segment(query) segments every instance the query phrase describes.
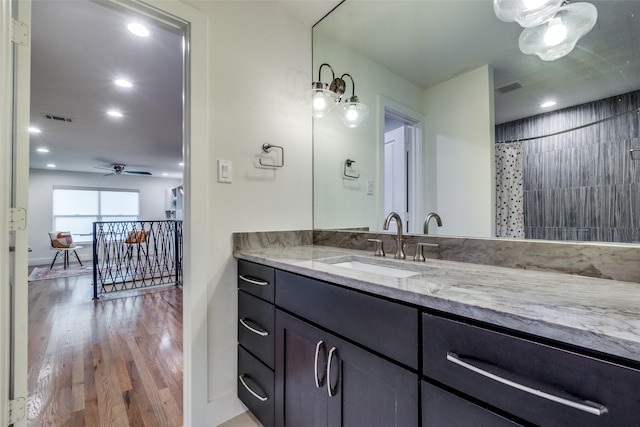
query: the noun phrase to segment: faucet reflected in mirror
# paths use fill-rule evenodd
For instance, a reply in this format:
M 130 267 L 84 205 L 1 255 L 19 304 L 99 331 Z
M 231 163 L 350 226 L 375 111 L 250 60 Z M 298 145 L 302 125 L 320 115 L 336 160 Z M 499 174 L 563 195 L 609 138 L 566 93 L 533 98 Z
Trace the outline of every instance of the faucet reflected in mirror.
M 428 213 L 424 221 L 423 228 L 423 232 L 425 235 L 428 234 L 428 226 L 431 219 L 435 219 L 438 227 L 442 227 L 442 222 L 440 217 L 437 213 L 431 212 L 429 213 Z
M 390 212 L 387 216 L 384 222 L 383 230 L 388 230 L 391 221 L 393 218 L 396 222 L 397 233 L 396 240 L 396 252 L 394 255 L 394 259 L 406 259 L 406 256 L 404 252 L 403 226 L 401 218 L 399 214 L 395 212 Z

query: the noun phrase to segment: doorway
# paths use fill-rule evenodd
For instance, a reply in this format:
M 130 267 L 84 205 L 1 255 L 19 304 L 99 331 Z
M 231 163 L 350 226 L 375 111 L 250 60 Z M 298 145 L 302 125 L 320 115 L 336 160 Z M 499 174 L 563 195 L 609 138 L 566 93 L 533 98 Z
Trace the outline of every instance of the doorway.
M 58 99 L 53 108 L 39 102 L 33 86 L 31 92 L 32 113 L 30 123 L 39 120 L 43 123 L 40 134 L 31 136 L 32 150 L 51 144 L 55 147 L 49 152 L 62 155 L 64 166 L 59 163 L 57 169 L 67 169 L 64 178 L 69 185 L 78 186 L 72 179 L 79 178 L 76 182 L 82 186 L 106 188 L 123 188 L 137 185 L 133 176 L 116 176 L 96 169 L 123 158 L 131 165 L 142 165 L 145 169 L 137 167 L 129 169 L 136 171 L 148 171 L 147 167 L 156 167 L 156 158 L 169 151 L 179 154 L 172 163 L 174 170 L 182 160 L 184 125 L 183 101 L 185 93 L 184 29 L 179 23 L 157 20 L 158 12 L 142 9 L 130 10 L 118 4 L 105 2 L 34 2 L 32 9 L 32 77 L 43 78 L 42 68 L 35 69 L 36 57 L 42 51 L 35 48 L 44 40 L 36 40 L 43 18 L 37 7 L 54 4 L 55 12 L 64 16 L 77 11 L 72 20 L 79 23 L 81 28 L 72 28 L 67 21 L 66 30 L 70 33 L 77 32 L 63 44 L 67 49 L 80 51 L 85 62 L 79 67 L 64 71 L 75 79 L 73 88 L 59 75 L 54 77 L 58 67 L 66 67 L 71 63 L 52 62 L 45 70 L 45 79 L 57 89 L 67 89 L 62 98 Z M 154 73 L 144 72 L 136 74 L 134 67 L 126 70 L 124 74 L 134 77 L 134 93 L 125 93 L 121 89 L 109 86 L 115 78 L 116 66 L 111 67 L 105 44 L 116 41 L 103 41 L 101 45 L 94 45 L 98 21 L 108 16 L 133 16 L 150 24 L 152 34 L 169 33 L 174 41 L 173 49 L 179 60 L 177 67 L 167 67 Z M 131 136 L 122 125 L 133 122 L 136 112 L 139 117 L 143 111 L 132 100 L 123 98 L 145 97 L 151 108 L 163 104 L 149 100 L 149 94 L 159 90 L 168 91 L 167 86 L 155 88 L 139 76 L 157 77 L 163 73 L 177 74 L 177 86 L 173 90 L 179 116 L 173 130 L 169 133 L 163 125 L 170 121 L 165 110 L 156 108 L 155 126 L 174 137 L 173 142 L 178 144 L 177 149 L 169 150 L 165 141 L 149 137 L 155 145 L 150 148 L 144 144 L 146 134 L 140 129 L 150 127 L 148 123 L 137 123 L 137 133 Z M 102 115 L 119 96 L 125 105 L 122 117 L 107 117 Z M 79 87 L 88 83 L 91 77 L 102 71 L 103 87 L 95 85 L 91 88 Z M 84 107 L 83 98 L 87 90 L 96 93 L 93 106 Z M 54 141 L 36 137 L 48 134 L 65 141 L 67 145 L 54 145 Z M 53 46 L 55 39 L 48 36 L 44 42 L 49 48 L 47 53 L 55 56 Z M 54 21 L 63 19 L 60 15 L 52 19 L 49 15 L 45 15 L 49 28 Z M 84 138 L 80 146 L 71 144 L 78 135 Z M 106 141 L 101 127 L 108 127 L 106 135 L 113 137 Z M 63 4 L 72 4 L 72 10 L 62 10 Z M 92 32 L 83 34 L 84 26 L 90 25 Z M 30 233 L 41 221 L 33 220 Z M 168 189 L 177 185 L 172 181 L 164 186 Z M 98 147 L 91 147 L 91 143 L 96 141 L 100 143 Z M 162 171 L 153 170 L 153 175 L 162 175 Z M 164 211 L 154 215 L 154 219 L 164 215 Z M 30 209 L 30 215 L 37 215 L 36 209 Z M 97 59 L 92 57 L 91 52 L 98 52 Z M 161 193 L 157 197 L 162 200 L 165 194 Z M 182 412 L 182 399 L 178 403 Z M 109 118 L 121 120 L 108 122 Z M 126 106 L 131 115 L 127 116 Z M 38 154 L 32 153 L 32 158 Z
M 422 173 L 422 132 L 423 120 L 420 114 L 410 110 L 388 99 L 383 99 L 381 103 L 384 113 L 383 152 L 383 211 L 385 215 L 392 211 L 399 214 L 403 220 L 404 233 L 421 233 L 422 197 L 423 190 Z M 393 221 L 390 226 L 390 231 L 396 231 L 396 225 Z
M 127 6 L 142 10 L 188 29 L 189 42 L 184 46 L 187 82 L 184 102 L 185 112 L 184 145 L 184 212 L 185 218 L 184 241 L 184 313 L 184 399 L 184 425 L 192 425 L 194 419 L 201 419 L 207 412 L 207 361 L 206 356 L 207 342 L 199 337 L 206 334 L 207 306 L 201 303 L 207 296 L 207 239 L 194 239 L 194 229 L 205 236 L 209 227 L 208 217 L 194 213 L 206 211 L 210 201 L 205 183 L 209 182 L 210 172 L 208 163 L 207 126 L 208 26 L 206 16 L 189 5 L 179 2 L 157 2 L 150 0 L 151 6 L 128 2 Z M 3 198 L 1 214 L 5 219 L 10 208 L 19 212 L 26 210 L 28 193 L 28 160 L 29 138 L 26 131 L 29 124 L 29 99 L 30 45 L 21 38 L 11 37 L 12 19 L 16 20 L 17 28 L 30 28 L 31 1 L 2 0 L 0 13 L 2 46 L 9 46 L 13 40 L 13 49 L 0 50 L 3 78 L 0 82 L 0 90 L 5 96 L 1 107 L 3 120 L 0 157 L 5 170 L 16 170 L 17 179 L 10 180 L 4 173 L 0 179 L 5 188 L 13 188 L 18 196 L 14 204 Z M 2 312 L 12 314 L 11 320 L 2 317 L 0 335 L 5 345 L 1 354 L 2 365 L 9 370 L 0 370 L 2 389 L 0 406 L 5 414 L 8 400 L 26 398 L 27 352 L 26 322 L 27 306 L 27 227 L 8 228 L 9 221 L 2 221 L 0 227 L 5 242 L 0 248 L 0 256 L 3 265 L 8 266 L 10 262 L 10 250 L 16 254 L 16 275 L 9 278 L 9 267 L 0 271 L 4 282 L 13 283 L 13 292 L 9 293 L 9 287 L 3 286 Z M 27 418 L 23 416 L 16 426 L 25 426 Z M 8 359 L 16 360 L 15 364 L 9 365 Z M 197 87 L 198 91 L 190 91 L 190 87 Z M 10 248 L 10 242 L 15 241 L 15 246 Z M 11 156 L 13 146 L 18 148 Z

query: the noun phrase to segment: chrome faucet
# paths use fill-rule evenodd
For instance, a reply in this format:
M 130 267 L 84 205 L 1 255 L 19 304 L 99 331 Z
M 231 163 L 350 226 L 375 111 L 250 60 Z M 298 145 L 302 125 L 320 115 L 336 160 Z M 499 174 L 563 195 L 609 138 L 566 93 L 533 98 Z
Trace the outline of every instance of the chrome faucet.
M 432 218 L 436 218 L 435 219 L 437 223 L 437 226 L 441 227 L 442 226 L 442 222 L 440 217 L 437 213 L 431 212 L 426 217 L 424 221 L 423 230 L 423 234 L 428 234 L 428 227 L 429 223 Z
M 387 215 L 383 227 L 384 230 L 388 230 L 391 219 L 395 219 L 397 228 L 397 232 L 396 243 L 397 244 L 396 251 L 394 258 L 399 259 L 406 259 L 406 256 L 404 252 L 403 235 L 403 226 L 402 221 L 400 215 L 395 212 L 392 212 Z

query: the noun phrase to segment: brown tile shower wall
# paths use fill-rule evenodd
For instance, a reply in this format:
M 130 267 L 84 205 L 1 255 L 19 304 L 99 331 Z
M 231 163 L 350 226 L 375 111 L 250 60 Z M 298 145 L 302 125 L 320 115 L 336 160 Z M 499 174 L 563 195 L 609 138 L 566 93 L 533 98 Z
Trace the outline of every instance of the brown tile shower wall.
M 640 242 L 640 160 L 631 160 L 630 149 L 640 147 L 640 114 L 631 113 L 597 125 L 556 136 L 523 142 L 525 238 L 556 240 L 618 242 Z M 496 126 L 496 140 L 514 140 L 551 133 L 593 122 L 632 110 L 640 108 L 640 90 L 630 93 L 585 104 Z

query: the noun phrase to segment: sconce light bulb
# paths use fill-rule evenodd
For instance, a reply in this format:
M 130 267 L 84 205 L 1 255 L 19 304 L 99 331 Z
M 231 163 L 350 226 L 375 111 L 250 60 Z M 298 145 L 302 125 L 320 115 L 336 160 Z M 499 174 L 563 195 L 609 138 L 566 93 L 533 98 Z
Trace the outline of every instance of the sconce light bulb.
M 554 18 L 549 21 L 548 28 L 544 35 L 544 41 L 546 45 L 551 46 L 555 46 L 563 42 L 567 38 L 568 32 L 566 26 L 562 22 L 560 18 Z
M 320 111 L 321 109 L 323 112 L 326 108 L 327 103 L 322 93 L 318 93 L 313 96 L 313 107 L 314 111 Z
M 346 115 L 346 119 L 349 121 L 356 121 L 358 118 L 358 112 L 355 108 L 351 107 L 347 110 Z

